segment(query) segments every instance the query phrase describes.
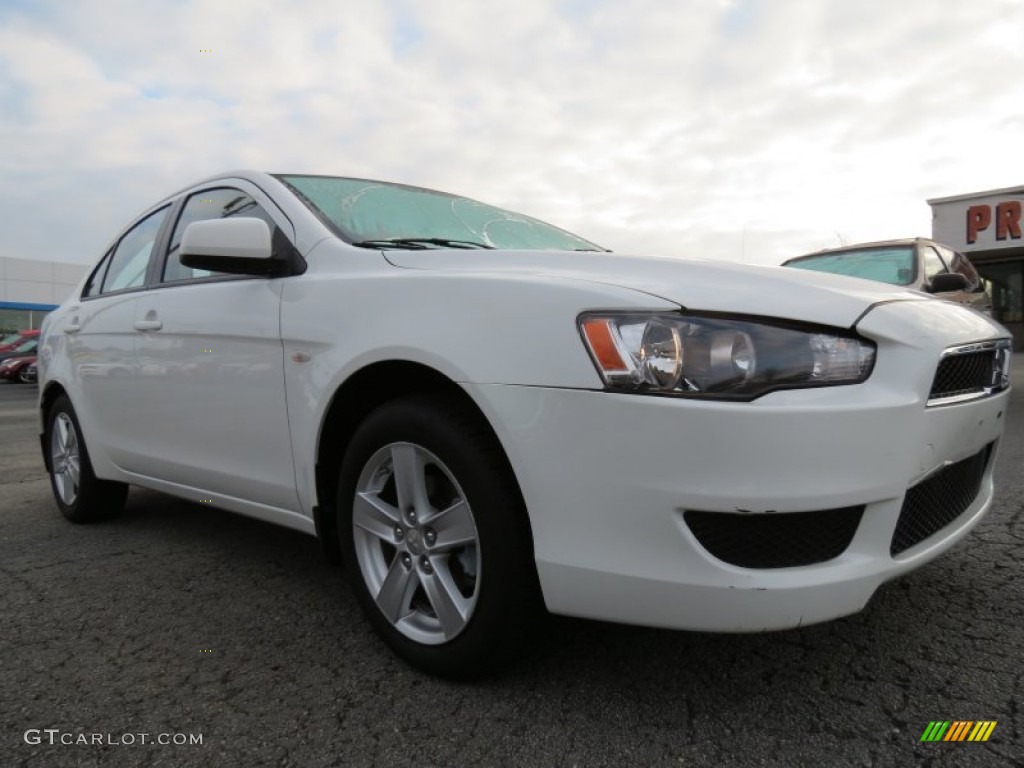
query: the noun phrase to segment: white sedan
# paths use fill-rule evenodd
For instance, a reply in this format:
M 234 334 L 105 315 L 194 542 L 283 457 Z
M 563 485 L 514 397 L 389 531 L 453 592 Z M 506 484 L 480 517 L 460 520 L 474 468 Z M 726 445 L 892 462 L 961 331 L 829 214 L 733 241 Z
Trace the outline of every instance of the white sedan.
M 679 629 L 755 632 L 823 621 L 861 610 L 882 582 L 921 565 L 961 540 L 992 505 L 992 470 L 1008 402 L 1009 333 L 979 313 L 903 289 L 844 277 L 786 269 L 617 255 L 535 219 L 448 194 L 373 180 L 233 171 L 184 188 L 146 210 L 122 231 L 77 290 L 45 323 L 39 367 L 42 448 L 58 507 L 73 522 L 95 521 L 120 511 L 131 483 L 317 535 L 329 559 L 342 559 L 370 623 L 402 658 L 430 673 L 458 677 L 498 670 L 523 647 L 539 611 Z

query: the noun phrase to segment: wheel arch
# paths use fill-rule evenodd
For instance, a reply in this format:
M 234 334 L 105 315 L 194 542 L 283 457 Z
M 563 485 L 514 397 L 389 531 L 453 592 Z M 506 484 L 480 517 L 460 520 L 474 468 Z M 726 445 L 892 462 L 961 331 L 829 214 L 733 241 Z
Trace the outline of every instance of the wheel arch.
M 520 483 L 501 440 L 482 410 L 468 393 L 453 380 L 433 367 L 417 362 L 393 359 L 371 363 L 353 373 L 335 390 L 321 422 L 316 449 L 315 479 L 317 503 L 314 509 L 314 520 L 317 534 L 328 560 L 337 563 L 341 560 L 336 527 L 335 500 L 337 493 L 338 470 L 356 428 L 369 413 L 386 402 L 406 396 L 434 393 L 443 393 L 456 399 L 487 431 L 501 450 L 506 470 L 515 481 L 516 488 L 525 509 Z M 529 528 L 529 542 L 533 542 L 532 527 L 528 513 L 524 522 Z

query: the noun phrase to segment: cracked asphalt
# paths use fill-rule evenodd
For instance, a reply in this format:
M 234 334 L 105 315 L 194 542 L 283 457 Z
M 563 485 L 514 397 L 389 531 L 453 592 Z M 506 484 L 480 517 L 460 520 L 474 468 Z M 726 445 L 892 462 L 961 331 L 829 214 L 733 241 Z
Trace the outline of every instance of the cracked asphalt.
M 107 766 L 726 766 L 1000 766 L 1023 765 L 1024 553 L 1024 387 L 1015 394 L 997 470 L 998 493 L 994 509 L 969 538 L 937 561 L 880 589 L 864 613 L 826 624 L 761 635 L 705 635 L 552 618 L 532 656 L 500 679 L 472 685 L 445 683 L 413 672 L 392 657 L 364 623 L 340 569 L 325 564 L 312 537 L 148 491 L 132 490 L 122 518 L 89 527 L 65 523 L 51 499 L 35 435 L 34 388 L 0 384 L 0 766 Z M 918 743 L 930 720 L 998 720 L 989 743 Z M 202 734 L 202 745 L 140 744 L 141 734 Z M 131 733 L 134 744 L 60 744 L 95 734 L 117 741 Z M 28 729 L 40 729 L 40 744 L 25 743 Z M 51 746 L 43 729 L 59 729 Z M 1014 378 L 1024 384 L 1020 362 Z

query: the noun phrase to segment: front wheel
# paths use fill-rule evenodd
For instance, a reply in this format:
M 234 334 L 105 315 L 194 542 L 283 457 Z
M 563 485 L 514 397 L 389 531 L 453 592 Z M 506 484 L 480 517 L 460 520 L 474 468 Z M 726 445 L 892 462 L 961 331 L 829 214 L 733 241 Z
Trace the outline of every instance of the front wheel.
M 101 480 L 94 474 L 78 420 L 67 396 L 62 394 L 54 403 L 47 416 L 46 446 L 49 452 L 48 459 L 51 487 L 58 506 L 65 517 L 74 523 L 86 523 L 114 516 L 123 509 L 129 487 L 123 483 Z
M 338 499 L 340 543 L 356 596 L 375 629 L 396 653 L 413 665 L 429 673 L 452 678 L 475 677 L 498 670 L 522 651 L 539 605 L 529 528 L 522 499 L 500 447 L 486 425 L 454 399 L 434 396 L 399 400 L 381 406 L 358 427 L 342 464 Z

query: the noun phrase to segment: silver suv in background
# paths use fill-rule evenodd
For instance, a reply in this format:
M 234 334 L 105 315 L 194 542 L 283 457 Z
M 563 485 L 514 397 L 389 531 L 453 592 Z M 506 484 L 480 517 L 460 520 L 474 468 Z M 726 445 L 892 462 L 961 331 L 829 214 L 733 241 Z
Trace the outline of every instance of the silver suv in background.
M 942 299 L 969 306 L 991 316 L 991 300 L 978 273 L 966 256 L 941 243 L 925 238 L 911 238 L 860 244 L 825 250 L 787 260 L 782 266 L 857 277 L 909 288 L 933 294 Z

